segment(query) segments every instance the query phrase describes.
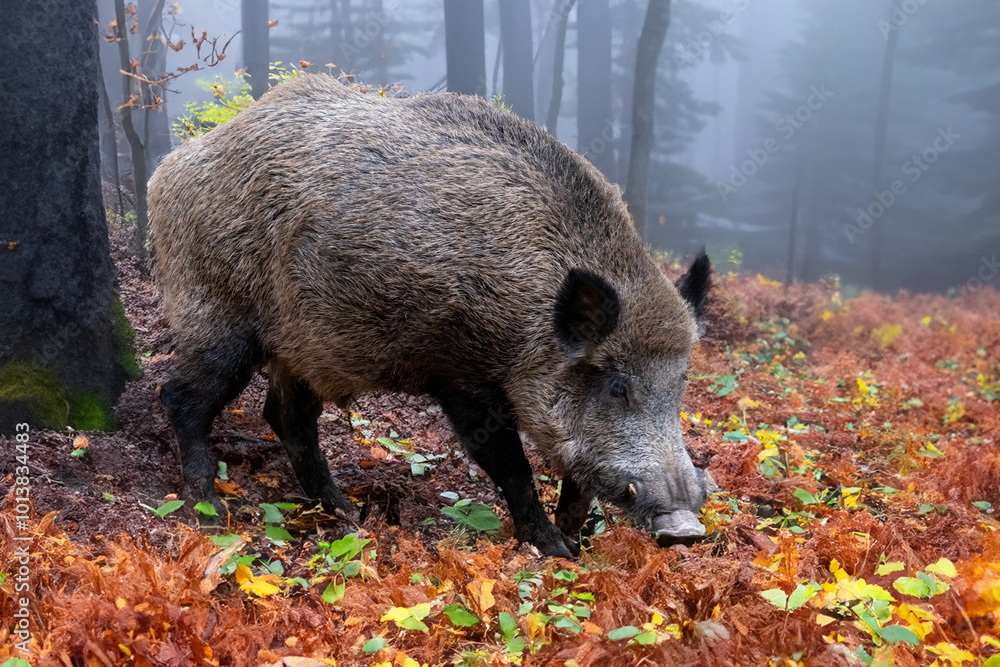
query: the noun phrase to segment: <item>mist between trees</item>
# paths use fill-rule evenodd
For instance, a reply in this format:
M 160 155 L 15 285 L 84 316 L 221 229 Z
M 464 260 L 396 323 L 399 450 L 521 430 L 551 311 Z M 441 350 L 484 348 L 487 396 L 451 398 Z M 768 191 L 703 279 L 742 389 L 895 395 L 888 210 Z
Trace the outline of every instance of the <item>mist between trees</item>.
M 1000 174 L 994 158 L 1000 151 L 999 1 L 960 0 L 753 2 L 749 0 L 676 0 L 651 4 L 634 0 L 414 0 L 215 0 L 207 4 L 142 0 L 135 5 L 136 33 L 129 46 L 148 80 L 198 61 L 188 49 L 166 48 L 203 31 L 222 45 L 234 36 L 225 61 L 155 87 L 130 86 L 142 95 L 142 109 L 133 109 L 135 134 L 143 139 L 148 173 L 178 139 L 170 127 L 188 104 L 212 97 L 204 88 L 219 79 L 235 80 L 234 68 L 246 73 L 256 98 L 268 87 L 268 62 L 291 70 L 324 71 L 397 94 L 450 90 L 485 96 L 549 129 L 586 156 L 621 188 L 650 245 L 684 256 L 703 246 L 721 258 L 739 249 L 745 268 L 780 278 L 811 281 L 831 272 L 859 288 L 938 290 L 962 286 L 981 246 L 1000 242 Z M 131 171 L 136 155 L 111 126 L 122 127 L 120 61 L 115 44 L 104 43 L 100 53 L 111 112 L 103 127 L 104 182 L 124 184 L 116 204 L 128 207 L 136 194 Z M 938 152 L 932 164 L 913 151 L 948 126 L 961 129 L 963 140 Z M 640 54 L 644 29 L 650 34 L 652 9 L 661 11 L 666 36 Z M 115 19 L 114 0 L 101 0 L 101 23 Z M 649 92 L 649 112 L 633 106 Z

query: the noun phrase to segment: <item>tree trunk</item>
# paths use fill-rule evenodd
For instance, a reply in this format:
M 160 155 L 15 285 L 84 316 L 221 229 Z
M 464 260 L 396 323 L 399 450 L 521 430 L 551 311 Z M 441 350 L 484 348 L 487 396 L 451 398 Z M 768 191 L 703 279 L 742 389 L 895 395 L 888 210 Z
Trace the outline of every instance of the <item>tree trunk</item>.
M 565 44 L 568 22 L 568 16 L 576 0 L 566 0 L 561 7 L 557 20 L 552 70 L 552 92 L 546 120 L 546 126 L 552 134 L 556 134 L 558 118 L 561 105 L 564 83 L 563 72 L 565 52 Z
M 268 0 L 241 0 L 241 30 L 244 67 L 251 83 L 251 93 L 254 99 L 258 99 L 269 89 L 269 64 L 270 60 L 269 47 L 269 14 Z
M 499 0 L 501 31 L 501 38 L 503 45 L 503 90 L 505 102 L 510 105 L 515 113 L 529 120 L 534 120 L 533 67 L 533 51 L 530 0 Z
M 166 103 L 166 92 L 163 86 L 142 85 L 143 121 L 143 142 L 146 148 L 147 160 L 147 173 L 151 174 L 160 161 L 171 149 L 171 135 Z M 166 68 L 166 47 L 162 24 L 163 11 L 165 0 L 144 0 L 138 4 L 138 18 L 144 37 L 141 45 L 140 68 L 145 78 L 158 81 L 164 75 Z
M 136 227 L 133 239 L 133 249 L 140 258 L 146 258 L 148 253 L 145 246 L 148 233 L 147 198 L 147 163 L 146 150 L 134 126 L 134 113 L 137 108 L 132 106 L 132 87 L 134 79 L 130 74 L 132 70 L 124 5 L 123 0 L 115 0 L 119 56 L 122 74 L 122 97 L 124 106 L 120 110 L 124 134 L 130 146 L 133 165 L 133 176 L 135 192 Z M 141 96 L 137 96 L 137 100 L 141 100 Z
M 486 96 L 486 80 L 484 19 L 483 0 L 444 0 L 446 55 L 447 81 L 448 91 Z
M 4 14 L 6 26 L 0 39 L 1 61 L 20 65 L 0 69 L 0 87 L 4 92 L 5 113 L 19 122 L 0 124 L 0 145 L 4 145 L 4 159 L 0 161 L 0 250 L 2 266 L 0 294 L 0 432 L 11 434 L 19 423 L 48 428 L 107 429 L 113 427 L 113 407 L 130 372 L 138 370 L 131 349 L 131 332 L 114 289 L 114 277 L 100 187 L 97 77 L 99 72 L 96 0 L 54 0 L 46 3 L 10 3 Z M 66 76 L 67 63 L 72 63 L 72 76 Z
M 669 24 L 670 10 L 670 0 L 649 0 L 646 16 L 638 42 L 634 80 L 632 114 L 632 138 L 625 197 L 637 231 L 642 237 L 645 233 L 647 193 L 651 149 L 654 142 L 653 121 L 655 97 L 655 85 L 657 65 Z
M 611 12 L 609 0 L 585 0 L 578 5 L 577 14 L 578 56 L 578 149 L 609 178 L 615 178 L 615 163 L 612 142 L 612 88 Z
M 882 192 L 885 151 L 888 123 L 888 115 L 899 29 L 899 27 L 888 32 L 882 70 L 878 109 L 876 121 L 875 160 L 873 178 L 873 193 Z M 870 246 L 868 284 L 875 290 L 885 289 L 882 273 L 884 250 L 885 227 L 892 218 L 888 209 L 881 219 L 876 221 L 873 226 Z M 895 0 L 890 5 L 890 16 L 895 10 Z
M 125 213 L 125 207 L 121 184 L 118 157 L 117 134 L 111 105 L 104 76 L 100 74 L 98 84 L 99 101 L 101 110 L 99 126 L 100 130 L 101 160 L 104 176 L 114 185 L 118 201 L 118 215 L 120 219 L 124 219 Z

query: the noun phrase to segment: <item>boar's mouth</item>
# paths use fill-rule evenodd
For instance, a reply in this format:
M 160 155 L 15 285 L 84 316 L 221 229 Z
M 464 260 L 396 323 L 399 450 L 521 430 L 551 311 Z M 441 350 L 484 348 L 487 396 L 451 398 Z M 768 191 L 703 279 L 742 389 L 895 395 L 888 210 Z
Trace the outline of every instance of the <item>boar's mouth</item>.
M 704 526 L 699 520 L 697 515 L 689 510 L 679 509 L 669 512 L 660 514 L 653 518 L 651 529 L 656 538 L 659 545 L 664 547 L 676 544 L 690 545 L 705 535 L 706 531 Z

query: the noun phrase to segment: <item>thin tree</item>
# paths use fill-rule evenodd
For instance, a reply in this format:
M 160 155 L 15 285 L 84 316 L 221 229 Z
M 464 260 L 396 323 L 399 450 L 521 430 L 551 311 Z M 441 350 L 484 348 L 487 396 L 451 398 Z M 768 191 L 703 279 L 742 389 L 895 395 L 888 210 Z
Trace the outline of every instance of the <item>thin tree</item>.
M 578 146 L 580 151 L 609 178 L 615 177 L 615 164 L 610 132 L 612 125 L 612 84 L 611 13 L 609 0 L 584 0 L 577 8 L 578 61 Z
M 564 83 L 563 73 L 565 54 L 565 45 L 569 14 L 575 4 L 575 0 L 556 0 L 558 11 L 554 27 L 555 35 L 554 53 L 552 59 L 552 92 L 546 120 L 546 126 L 554 135 L 557 130 L 557 124 L 561 105 Z
M 875 149 L 873 181 L 873 192 L 882 192 L 885 152 L 888 124 L 888 116 L 899 30 L 899 25 L 887 34 L 883 61 L 876 124 Z M 868 283 L 874 289 L 883 288 L 882 265 L 884 254 L 885 227 L 891 218 L 887 210 L 882 219 L 875 222 L 870 246 Z M 890 1 L 890 20 L 894 11 L 898 11 L 895 0 Z
M 482 0 L 444 0 L 447 83 L 448 91 L 486 96 L 486 80 L 484 14 Z
M 0 59 L 19 66 L 0 68 L 5 113 L 18 121 L 0 124 L 0 143 L 5 149 L 0 165 L 0 235 L 4 285 L 0 292 L 0 433 L 24 432 L 20 424 L 50 428 L 105 429 L 113 427 L 113 407 L 130 374 L 138 370 L 132 355 L 130 330 L 114 289 L 114 276 L 100 186 L 97 6 L 95 0 L 53 0 L 45 3 L 10 3 L 4 14 L 6 28 L 0 36 Z
M 117 41 L 122 79 L 122 91 L 121 120 L 124 134 L 129 145 L 132 159 L 135 196 L 136 227 L 133 237 L 133 251 L 141 258 L 145 258 L 147 254 L 145 244 L 148 233 L 147 194 L 147 180 L 148 176 L 146 148 L 135 126 L 133 109 L 140 107 L 141 94 L 132 92 L 134 81 L 132 60 L 130 54 L 124 0 L 115 0 Z
M 628 174 L 626 183 L 625 198 L 640 236 L 644 236 L 646 219 L 647 190 L 649 177 L 651 148 L 654 142 L 653 122 L 657 63 L 670 21 L 670 0 L 650 0 L 637 46 L 632 109 L 632 135 Z
M 156 83 L 141 86 L 143 113 L 141 117 L 143 142 L 146 149 L 147 161 L 147 173 L 151 174 L 160 161 L 171 149 L 171 135 L 166 103 L 167 92 L 163 85 Z M 143 39 L 141 43 L 140 70 L 146 78 L 153 82 L 160 81 L 166 73 L 166 43 L 167 39 L 163 26 L 163 13 L 165 0 L 142 0 L 138 5 L 138 22 L 143 28 Z
M 269 5 L 268 0 L 242 0 L 241 7 L 241 26 L 244 66 L 251 84 L 251 93 L 254 99 L 258 99 L 268 90 L 269 84 L 268 80 L 270 56 L 269 33 Z
M 534 120 L 533 61 L 531 11 L 530 0 L 499 0 L 501 39 L 503 46 L 503 90 L 505 102 L 510 105 L 515 113 L 529 120 Z

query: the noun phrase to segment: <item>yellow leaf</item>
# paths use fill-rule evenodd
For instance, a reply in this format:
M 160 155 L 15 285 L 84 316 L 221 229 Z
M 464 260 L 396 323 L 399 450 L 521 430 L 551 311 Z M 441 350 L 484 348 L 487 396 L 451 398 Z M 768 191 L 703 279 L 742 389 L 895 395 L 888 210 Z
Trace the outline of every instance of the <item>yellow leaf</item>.
M 265 597 L 280 592 L 279 587 L 270 582 L 264 577 L 260 577 L 244 583 L 240 587 L 244 592 L 251 593 L 259 597 Z
M 132 653 L 130 649 L 126 646 L 122 644 L 118 644 L 118 648 L 124 653 L 127 658 L 131 658 L 132 657 Z
M 742 409 L 756 408 L 761 406 L 760 402 L 753 400 L 747 397 L 742 397 L 738 402 L 738 407 Z
M 651 621 L 654 626 L 659 626 L 664 622 L 664 618 L 658 613 L 654 613 L 652 617 Z
M 961 665 L 965 662 L 971 662 L 975 663 L 977 659 L 975 655 L 965 650 L 959 648 L 950 643 L 942 642 L 934 646 L 928 646 L 926 649 L 940 656 L 955 666 Z
M 823 312 L 821 317 L 822 321 L 826 322 L 832 319 L 833 319 L 834 315 L 831 311 L 828 310 Z
M 907 625 L 921 641 L 933 630 L 933 622 L 921 621 L 920 618 L 925 616 L 926 612 L 918 607 L 912 607 L 904 603 L 898 607 L 896 612 L 900 619 L 904 621 Z
M 253 575 L 246 565 L 241 563 L 237 565 L 235 572 L 235 577 L 238 584 L 242 585 L 248 581 L 253 581 Z
M 120 610 L 124 608 L 125 607 L 127 603 L 125 599 L 119 596 L 116 600 L 116 608 Z
M 926 572 L 940 574 L 949 578 L 953 578 L 957 576 L 957 571 L 953 563 L 949 559 L 942 557 L 936 562 L 926 567 Z
M 491 579 L 485 580 L 477 580 L 469 584 L 467 588 L 477 607 L 480 613 L 484 613 L 495 605 L 495 600 L 492 591 L 496 581 Z
M 410 609 L 405 607 L 393 607 L 384 614 L 380 620 L 383 622 L 387 621 L 400 622 L 407 618 L 411 617 L 412 614 Z

